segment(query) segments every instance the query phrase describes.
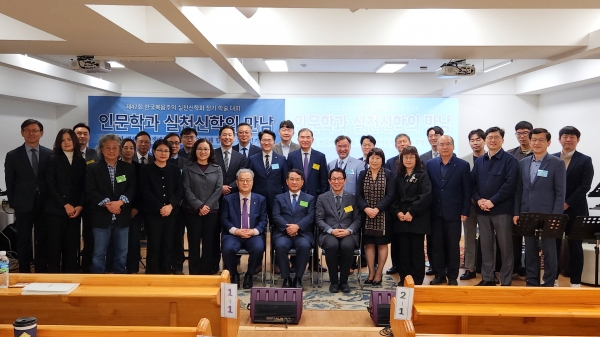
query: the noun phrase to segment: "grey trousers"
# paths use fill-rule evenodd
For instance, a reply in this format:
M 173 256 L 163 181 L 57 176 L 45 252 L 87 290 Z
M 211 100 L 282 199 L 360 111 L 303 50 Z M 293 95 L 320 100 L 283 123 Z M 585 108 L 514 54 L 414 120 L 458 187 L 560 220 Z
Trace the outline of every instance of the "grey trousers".
M 493 215 L 480 215 L 478 217 L 480 238 L 480 242 L 482 253 L 482 269 L 481 267 L 482 280 L 487 281 L 494 281 L 495 277 L 495 261 L 496 257 L 495 250 L 495 238 L 497 238 L 498 246 L 501 254 L 502 266 L 500 273 L 500 281 L 502 285 L 511 285 L 512 281 L 513 267 L 513 247 L 512 236 L 513 230 L 512 215 L 507 214 Z
M 526 276 L 526 286 L 540 286 L 540 280 L 538 238 L 536 237 L 525 237 L 525 254 Z M 542 249 L 544 257 L 544 265 L 543 286 L 553 287 L 558 275 L 558 263 L 556 247 L 556 240 L 553 238 L 542 238 Z
M 477 230 L 478 216 L 474 206 L 472 204 L 470 214 L 466 221 L 463 222 L 464 240 L 464 256 L 465 268 L 470 271 L 475 271 L 476 253 L 476 238 Z

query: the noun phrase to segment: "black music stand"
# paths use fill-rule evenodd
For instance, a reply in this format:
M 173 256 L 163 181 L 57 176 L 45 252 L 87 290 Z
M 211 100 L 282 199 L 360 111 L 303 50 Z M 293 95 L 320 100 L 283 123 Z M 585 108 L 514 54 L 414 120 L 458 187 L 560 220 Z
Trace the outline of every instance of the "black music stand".
M 588 197 L 600 197 L 600 182 L 588 195 Z M 589 209 L 600 209 L 600 204 L 592 208 Z
M 594 284 L 588 284 L 588 285 L 596 287 L 600 286 L 599 283 L 598 273 L 599 271 L 600 249 L 600 216 L 578 216 L 572 226 L 569 233 L 568 238 L 578 240 L 585 240 L 594 239 L 596 240 L 595 251 L 595 280 Z

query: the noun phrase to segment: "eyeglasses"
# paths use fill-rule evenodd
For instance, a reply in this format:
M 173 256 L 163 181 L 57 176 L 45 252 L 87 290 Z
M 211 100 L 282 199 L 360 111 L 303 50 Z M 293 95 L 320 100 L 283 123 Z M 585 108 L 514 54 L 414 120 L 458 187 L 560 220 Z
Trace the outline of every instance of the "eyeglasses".
M 345 178 L 339 177 L 335 178 L 330 178 L 329 180 L 334 182 L 338 181 L 342 181 L 346 179 Z
M 158 149 L 153 152 L 166 153 L 170 153 L 170 150 L 160 150 Z
M 414 156 L 404 156 L 401 158 L 405 159 L 410 160 L 414 160 L 417 158 Z
M 488 136 L 487 135 L 486 140 L 498 140 L 502 138 L 501 136 Z
M 527 136 L 531 133 L 528 131 L 524 132 L 517 132 L 514 134 L 518 137 L 522 137 Z
M 197 139 L 196 138 L 196 136 L 190 135 L 186 136 L 183 136 L 182 139 L 189 140 Z
M 210 148 L 197 148 L 196 151 L 201 152 L 210 152 Z
M 32 134 L 36 134 L 42 131 L 39 129 L 35 129 L 37 130 L 23 130 L 24 133 Z

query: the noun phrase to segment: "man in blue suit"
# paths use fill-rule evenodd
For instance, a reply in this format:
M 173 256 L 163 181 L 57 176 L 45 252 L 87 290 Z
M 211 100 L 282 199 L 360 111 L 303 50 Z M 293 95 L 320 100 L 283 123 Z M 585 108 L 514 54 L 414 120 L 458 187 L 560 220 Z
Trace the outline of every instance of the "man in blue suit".
M 265 248 L 265 239 L 264 234 L 267 223 L 267 210 L 265 198 L 258 194 L 251 192 L 253 184 L 254 174 L 250 169 L 240 169 L 237 175 L 237 184 L 239 192 L 225 196 L 220 206 L 220 217 L 222 229 L 222 256 L 224 264 L 224 268 L 230 272 L 232 283 L 239 285 L 239 275 L 237 270 L 236 255 L 241 248 L 246 249 L 249 253 L 248 268 L 243 281 L 243 289 L 252 289 L 252 278 L 256 269 L 260 265 Z
M 283 193 L 276 196 L 273 208 L 273 231 L 272 238 L 280 268 L 284 288 L 302 288 L 302 278 L 310 257 L 310 249 L 314 246 L 313 226 L 315 211 L 315 202 L 316 198 L 308 194 L 301 192 L 301 188 L 304 182 L 303 172 L 295 168 L 288 172 L 286 181 L 289 192 Z M 293 281 L 290 276 L 290 265 L 288 253 L 291 248 L 296 248 L 296 274 Z
M 431 179 L 433 200 L 431 206 L 431 242 L 432 246 L 430 259 L 435 276 L 430 285 L 438 285 L 446 282 L 450 285 L 458 285 L 457 281 L 460 263 L 460 250 L 461 222 L 466 220 L 470 212 L 472 190 L 469 164 L 465 161 L 456 157 L 454 153 L 454 142 L 451 136 L 443 135 L 437 141 L 437 149 L 440 155 L 426 162 L 426 169 Z
M 335 139 L 336 151 L 339 157 L 328 164 L 328 172 L 335 168 L 340 168 L 345 171 L 347 178 L 344 186 L 344 190 L 352 194 L 356 194 L 356 186 L 358 179 L 359 173 L 365 170 L 364 163 L 360 160 L 349 156 L 351 149 L 351 140 L 348 136 L 340 135 Z
M 551 134 L 544 128 L 534 128 L 531 133 L 531 139 L 533 156 L 524 158 L 519 162 L 521 175 L 515 200 L 515 209 L 513 221 L 516 225 L 520 213 L 527 212 L 554 214 L 563 214 L 565 201 L 566 183 L 566 171 L 564 162 L 560 159 L 547 153 L 547 149 L 551 142 Z M 540 286 L 538 242 L 537 236 L 525 237 L 526 286 Z M 558 274 L 557 253 L 555 239 L 549 238 L 542 238 L 542 247 L 544 258 L 544 273 L 542 286 L 553 287 Z
M 299 131 L 298 138 L 301 149 L 289 153 L 287 161 L 289 169 L 298 169 L 304 172 L 305 182 L 301 190 L 315 197 L 329 190 L 328 179 L 328 174 L 326 158 L 324 154 L 311 148 L 314 141 L 313 133 L 309 128 L 304 128 Z
M 571 227 L 577 216 L 588 216 L 589 214 L 586 193 L 590 190 L 594 174 L 594 170 L 591 158 L 577 151 L 576 148 L 580 140 L 581 133 L 578 129 L 572 126 L 565 126 L 559 132 L 559 140 L 562 146 L 562 151 L 552 155 L 560 158 L 564 161 L 566 168 L 566 190 L 564 207 L 564 214 L 569 215 L 569 222 L 567 226 L 566 234 L 569 235 Z M 569 253 L 569 270 L 571 287 L 580 287 L 583 264 L 583 258 L 582 240 L 569 239 L 568 243 Z M 557 239 L 557 256 L 560 256 L 560 249 L 562 240 Z

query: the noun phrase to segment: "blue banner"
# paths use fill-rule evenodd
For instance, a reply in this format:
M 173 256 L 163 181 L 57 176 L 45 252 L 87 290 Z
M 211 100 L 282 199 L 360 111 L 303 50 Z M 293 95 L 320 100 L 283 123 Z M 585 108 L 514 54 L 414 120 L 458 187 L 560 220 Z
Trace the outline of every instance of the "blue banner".
M 219 129 L 224 125 L 231 125 L 235 127 L 240 123 L 245 122 L 252 126 L 253 134 L 252 143 L 258 145 L 258 132 L 267 129 L 277 132 L 280 123 L 284 118 L 285 103 L 283 99 L 264 99 L 184 98 L 130 97 L 98 96 L 89 96 L 88 103 L 88 115 L 91 132 L 90 146 L 96 146 L 99 139 L 103 134 L 113 133 L 125 138 L 133 138 L 140 131 L 145 131 L 149 133 L 153 142 L 171 132 L 179 133 L 183 128 L 190 127 L 194 128 L 198 134 L 198 138 L 204 137 L 209 139 L 215 148 L 221 147 L 218 138 Z

